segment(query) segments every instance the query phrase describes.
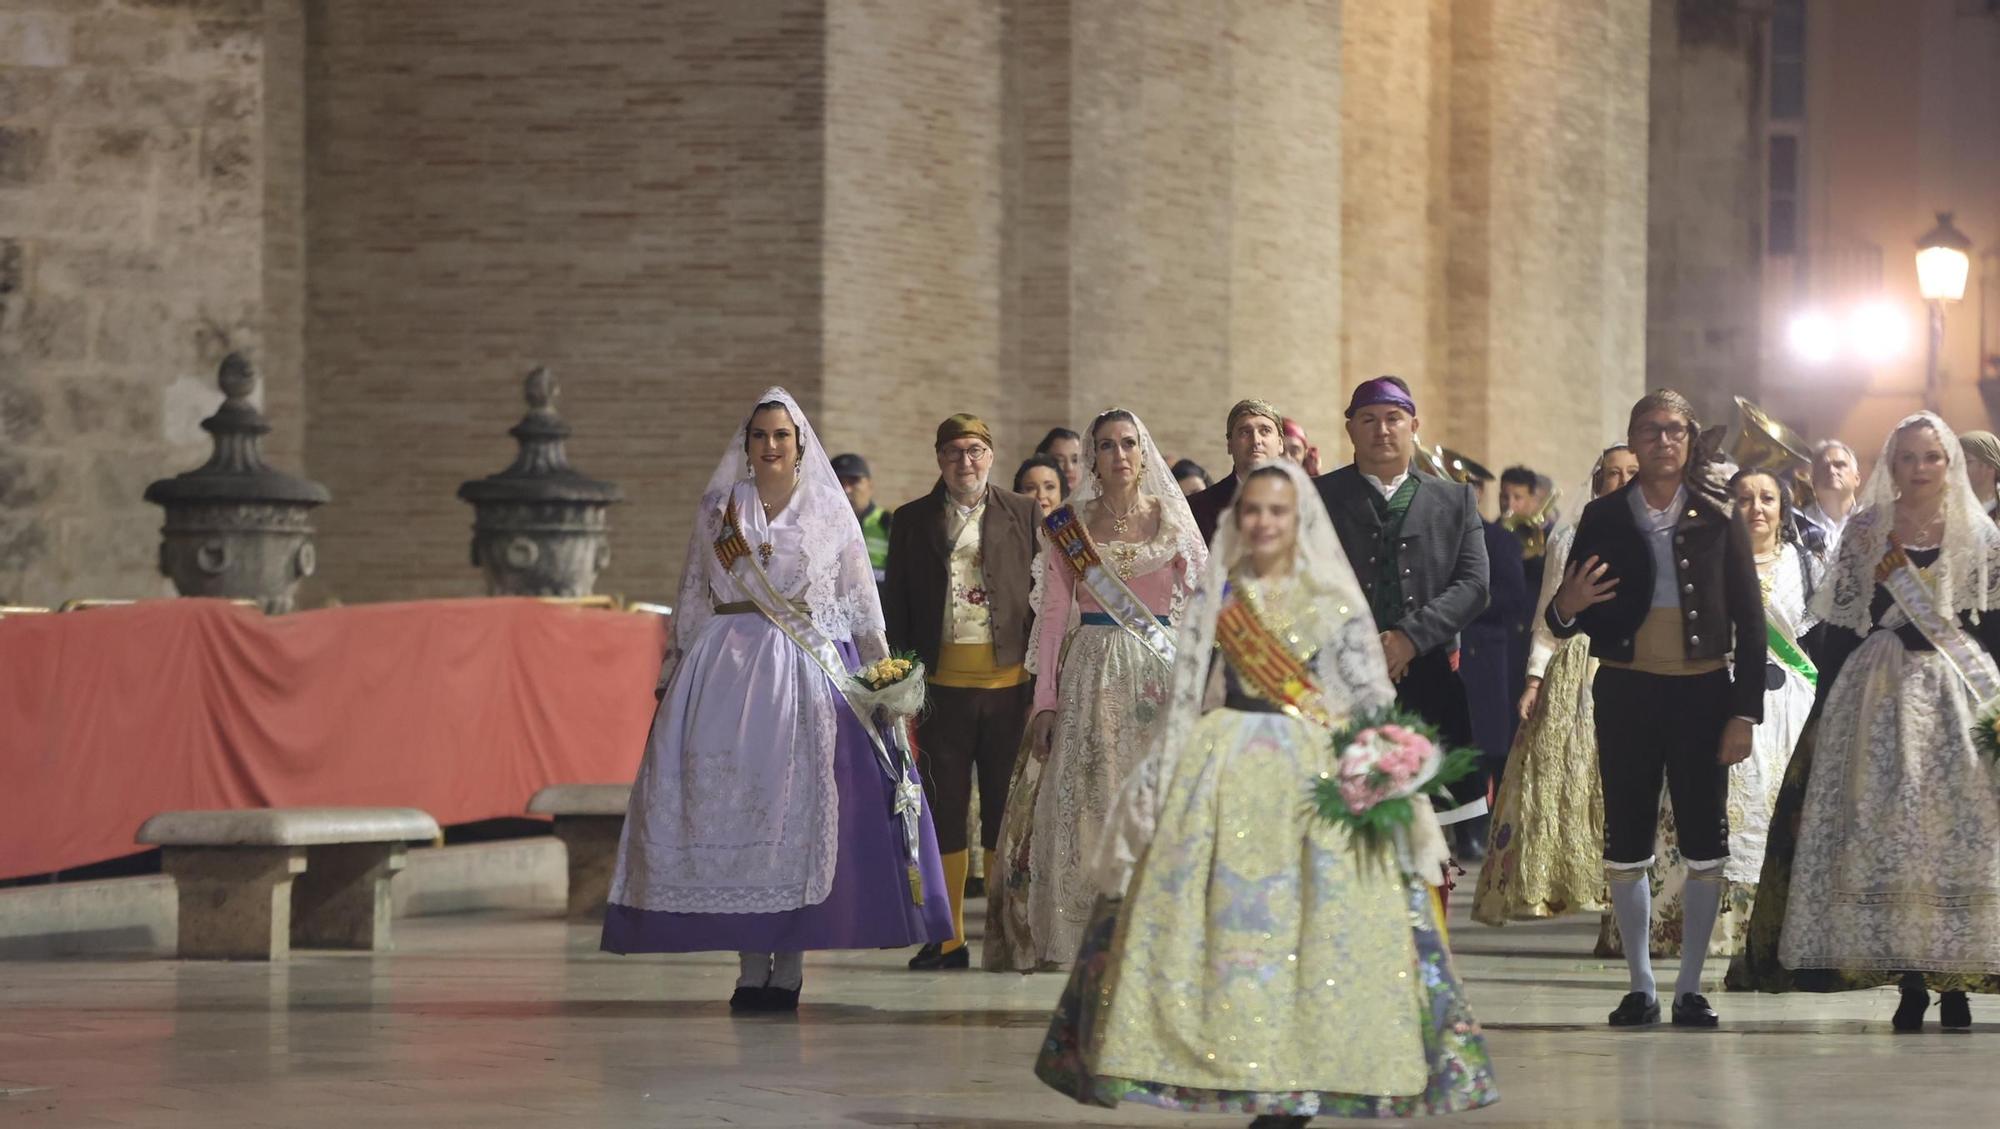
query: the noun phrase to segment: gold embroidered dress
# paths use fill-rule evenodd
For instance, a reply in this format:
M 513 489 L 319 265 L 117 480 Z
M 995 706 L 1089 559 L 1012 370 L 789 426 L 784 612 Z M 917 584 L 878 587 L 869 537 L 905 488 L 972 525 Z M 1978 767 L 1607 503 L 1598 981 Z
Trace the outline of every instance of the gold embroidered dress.
M 1589 654 L 1590 639 L 1582 633 L 1558 642 L 1542 617 L 1564 573 L 1576 529 L 1566 525 L 1549 540 L 1542 590 L 1537 603 L 1528 674 L 1544 679 L 1535 708 L 1518 731 L 1493 811 L 1490 855 L 1481 870 L 1472 909 L 1473 920 L 1489 925 L 1604 909 L 1606 895 L 1603 858 L 1603 801 L 1595 738 L 1592 686 L 1597 664 Z
M 1335 765 L 1328 728 L 1284 711 L 1195 627 L 1182 630 L 1172 709 L 1193 719 L 1169 731 L 1126 784 L 1094 861 L 1101 897 L 1037 1065 L 1038 1077 L 1081 1102 L 1110 1106 L 1125 1100 L 1179 1110 L 1374 1117 L 1446 1112 L 1487 1104 L 1497 1098 L 1484 1045 L 1450 964 L 1427 885 L 1396 854 L 1361 847 L 1308 812 L 1309 782 Z M 1334 603 L 1293 580 L 1234 580 L 1224 601 L 1242 600 L 1318 679 L 1341 712 L 1394 700 L 1370 616 L 1349 571 L 1349 600 Z M 1301 491 L 1318 510 L 1317 496 L 1300 475 Z

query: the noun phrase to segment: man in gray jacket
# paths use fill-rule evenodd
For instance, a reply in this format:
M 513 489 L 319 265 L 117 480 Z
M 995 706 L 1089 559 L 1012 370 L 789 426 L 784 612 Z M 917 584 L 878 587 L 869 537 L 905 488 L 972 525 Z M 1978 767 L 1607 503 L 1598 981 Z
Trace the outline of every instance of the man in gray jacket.
M 1401 378 L 1386 376 L 1365 382 L 1354 391 L 1346 413 L 1356 461 L 1314 480 L 1351 564 L 1368 597 L 1400 705 L 1437 727 L 1447 744 L 1470 747 L 1472 736 L 1467 695 L 1455 665 L 1459 634 L 1486 608 L 1489 598 L 1489 565 L 1481 518 L 1472 489 L 1413 469 L 1419 422 L 1413 396 Z M 1485 780 L 1466 778 L 1453 787 L 1461 803 L 1484 797 Z

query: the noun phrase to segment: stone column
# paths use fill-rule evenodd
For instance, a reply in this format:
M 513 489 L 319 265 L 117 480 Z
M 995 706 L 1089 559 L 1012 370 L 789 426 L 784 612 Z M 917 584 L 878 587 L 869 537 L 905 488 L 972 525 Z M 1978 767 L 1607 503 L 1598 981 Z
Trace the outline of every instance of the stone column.
M 1526 461 L 1561 482 L 1574 481 L 1600 446 L 1622 435 L 1627 411 L 1644 386 L 1648 6 L 1616 0 L 1495 0 L 1452 6 L 1449 310 L 1450 442 L 1461 452 L 1499 462 Z
M 1444 307 L 1445 203 L 1443 179 L 1449 118 L 1439 119 L 1434 107 L 1446 99 L 1450 19 L 1443 0 L 1349 0 L 1342 8 L 1341 140 L 1342 144 L 1342 389 L 1389 372 L 1407 379 L 1424 411 L 1425 432 L 1435 439 L 1448 439 L 1450 418 L 1442 343 L 1436 336 Z M 1323 450 L 1347 449 L 1343 440 L 1323 445 Z M 1448 49 L 1441 59 L 1436 50 L 1440 42 Z
M 1646 359 L 1649 385 L 1674 387 L 1690 396 L 1706 420 L 1736 425 L 1732 395 L 1764 399 L 1759 377 L 1762 328 L 1765 140 L 1769 91 L 1765 81 L 1767 11 L 1748 6 L 1691 0 L 1652 0 L 1649 211 Z
M 1141 411 L 1162 448 L 1216 465 L 1222 456 L 1223 416 L 1233 399 L 1252 394 L 1278 400 L 1323 434 L 1329 386 L 1337 381 L 1340 313 L 1340 7 L 1330 1 L 1279 5 L 1077 4 L 1063 0 L 1020 0 L 1010 6 L 1009 118 L 1024 171 L 1010 180 L 1009 285 L 1017 315 L 1005 323 L 1021 340 L 1005 349 L 1035 401 L 1033 432 L 1056 421 L 1079 427 L 1100 409 L 1120 405 Z
M 183 959 L 283 960 L 290 952 L 293 884 L 306 867 L 305 847 L 168 847 L 163 849 L 162 869 L 175 879 L 178 901 L 178 955 Z

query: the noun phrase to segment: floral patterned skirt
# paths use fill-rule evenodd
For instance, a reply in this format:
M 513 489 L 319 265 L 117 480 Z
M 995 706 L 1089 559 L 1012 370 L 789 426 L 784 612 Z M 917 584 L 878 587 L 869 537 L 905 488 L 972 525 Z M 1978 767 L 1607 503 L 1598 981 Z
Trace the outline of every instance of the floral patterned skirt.
M 1481 869 L 1472 908 L 1473 919 L 1489 926 L 1604 908 L 1606 895 L 1603 859 L 1603 801 L 1596 747 L 1591 681 L 1596 664 L 1588 655 L 1589 639 L 1580 635 L 1564 642 L 1549 663 L 1536 709 L 1518 731 L 1493 811 L 1490 855 Z
M 1025 905 L 1025 931 L 1010 933 L 1009 941 L 1016 951 L 1016 966 L 1031 958 L 1037 964 L 1068 961 L 1076 952 L 1097 892 L 1089 869 L 1090 852 L 1108 820 L 1112 803 L 1123 780 L 1150 748 L 1159 720 L 1164 716 L 1170 670 L 1134 636 L 1118 626 L 1085 624 L 1071 632 L 1062 657 L 1056 722 L 1050 754 L 1032 788 L 1031 802 L 1010 797 L 1008 807 L 1026 806 L 1031 820 L 1022 868 L 1018 857 L 1007 878 L 1011 896 L 1016 890 Z
M 1852 658 L 1835 689 L 1807 723 L 1781 784 L 1759 886 L 1760 894 L 1749 928 L 1746 948 L 1730 965 L 1724 985 L 1731 991 L 1832 992 L 1864 989 L 1897 983 L 1902 972 L 1893 967 L 1788 969 L 1781 961 L 1781 942 L 1794 897 L 1801 893 L 1795 874 L 1804 818 L 1829 716 L 1853 725 L 1856 711 L 1831 709 L 1857 667 Z M 1922 977 L 1929 990 L 2000 993 L 2000 974 L 1956 971 L 1923 971 Z M 1952 708 L 1954 730 L 1970 725 L 1969 714 L 1954 701 L 1949 683 L 1939 680 L 1944 689 L 1927 697 Z M 1959 732 L 1924 744 L 1926 754 L 1952 744 Z M 1843 744 L 1842 753 L 1855 751 L 1852 738 Z M 1883 749 L 1903 749 L 1902 743 L 1891 741 Z M 1912 953 L 1908 958 L 1915 964 L 1923 955 Z
M 1403 873 L 1392 852 L 1359 844 L 1285 798 L 1333 763 L 1323 732 L 1285 715 L 1223 708 L 1202 716 L 1158 787 L 1155 819 L 1119 900 L 1096 899 L 1036 1069 L 1042 1080 L 1080 1102 L 1109 1106 L 1127 1100 L 1174 1110 L 1380 1117 L 1445 1112 L 1483 1105 L 1498 1099 L 1485 1044 L 1453 970 L 1429 886 Z
M 1095 1045 L 1098 1025 L 1106 1010 L 1120 901 L 1100 898 L 1034 1068 L 1042 1082 L 1082 1103 L 1112 1108 L 1125 1101 L 1176 1111 L 1365 1118 L 1398 1118 L 1454 1113 L 1490 1105 L 1500 1097 L 1484 1039 L 1466 1001 L 1437 926 L 1433 897 L 1422 881 L 1407 882 L 1407 905 L 1418 956 L 1415 969 L 1429 1005 L 1420 1028 L 1429 1081 L 1420 1095 L 1394 1096 L 1308 1091 L 1265 1091 L 1206 1089 L 1094 1074 L 1086 1048 Z M 1352 1038 L 1338 1015 L 1326 1016 L 1325 1040 Z

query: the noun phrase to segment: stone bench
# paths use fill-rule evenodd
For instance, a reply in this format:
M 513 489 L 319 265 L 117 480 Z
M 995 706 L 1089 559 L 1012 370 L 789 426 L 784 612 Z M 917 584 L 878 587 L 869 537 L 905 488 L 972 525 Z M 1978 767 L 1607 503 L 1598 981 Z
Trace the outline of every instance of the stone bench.
M 406 865 L 408 841 L 435 841 L 441 833 L 433 817 L 419 810 L 402 808 L 324 807 L 166 812 L 149 819 L 138 831 L 137 842 L 163 848 L 163 870 L 175 879 L 178 904 L 178 955 L 183 959 L 280 960 L 296 947 L 381 951 L 390 949 L 391 879 Z
M 605 912 L 619 843 L 631 793 L 630 784 L 564 784 L 543 788 L 529 801 L 528 813 L 554 816 L 554 833 L 564 843 L 568 857 L 568 883 L 567 916 L 572 920 L 596 918 Z

